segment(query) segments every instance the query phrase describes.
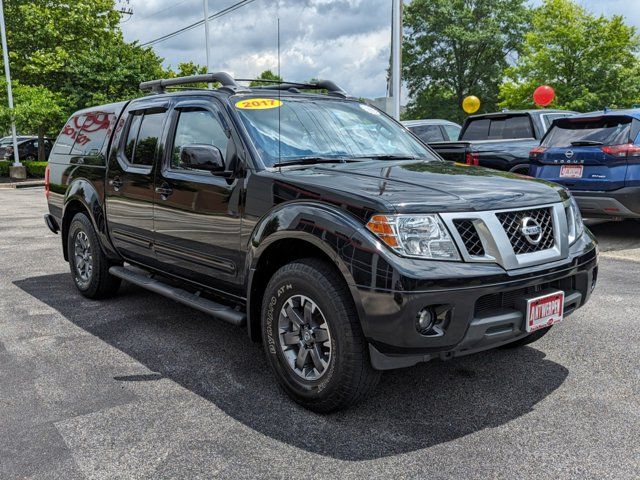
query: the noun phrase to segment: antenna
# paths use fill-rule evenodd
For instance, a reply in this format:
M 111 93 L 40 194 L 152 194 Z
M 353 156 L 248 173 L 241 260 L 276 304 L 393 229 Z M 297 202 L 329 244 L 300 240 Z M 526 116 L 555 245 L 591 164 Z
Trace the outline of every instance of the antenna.
M 280 172 L 282 167 L 281 152 L 281 112 L 282 108 L 281 95 L 282 90 L 278 89 L 278 98 L 280 106 L 277 110 L 278 112 L 278 163 L 280 167 Z M 278 78 L 282 78 L 281 75 L 280 43 L 280 28 L 279 5 L 279 0 L 278 0 L 278 4 L 277 35 L 277 45 L 278 53 L 277 51 L 278 63 L 277 69 L 278 71 Z

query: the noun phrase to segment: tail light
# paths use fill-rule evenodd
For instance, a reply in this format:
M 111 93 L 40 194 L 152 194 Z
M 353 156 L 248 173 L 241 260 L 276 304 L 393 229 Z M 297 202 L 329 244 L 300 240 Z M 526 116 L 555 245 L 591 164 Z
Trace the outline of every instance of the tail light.
M 479 154 L 474 152 L 467 152 L 466 155 L 466 164 L 468 165 L 479 166 Z
M 640 157 L 640 146 L 630 143 L 628 144 L 614 145 L 610 145 L 601 147 L 601 149 L 605 154 L 616 157 L 621 158 L 625 157 L 629 158 L 634 157 Z
M 547 149 L 548 148 L 539 146 L 532 149 L 529 154 L 529 158 L 532 159 L 537 159 L 541 157 Z
M 45 176 L 44 180 L 45 184 L 45 197 L 48 199 L 50 195 L 50 168 L 48 164 L 45 169 Z

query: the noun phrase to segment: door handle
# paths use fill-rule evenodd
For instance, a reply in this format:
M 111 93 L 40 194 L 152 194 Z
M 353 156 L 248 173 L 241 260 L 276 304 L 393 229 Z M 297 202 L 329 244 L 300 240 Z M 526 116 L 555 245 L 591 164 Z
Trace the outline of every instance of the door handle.
M 164 183 L 161 187 L 157 187 L 155 188 L 155 192 L 160 195 L 163 200 L 165 200 L 173 193 L 173 189 L 168 185 Z
M 123 182 L 121 181 L 120 177 L 114 177 L 113 179 L 109 181 L 109 184 L 113 187 L 115 191 L 119 191 L 122 186 L 123 186 Z

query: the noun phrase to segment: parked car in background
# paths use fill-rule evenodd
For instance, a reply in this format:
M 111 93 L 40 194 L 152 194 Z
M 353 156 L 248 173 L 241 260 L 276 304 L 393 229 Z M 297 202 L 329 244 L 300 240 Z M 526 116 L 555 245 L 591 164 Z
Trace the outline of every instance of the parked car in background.
M 22 160 L 38 160 L 38 151 L 39 141 L 37 136 L 17 136 L 19 159 Z M 10 136 L 0 139 L 0 159 L 5 160 L 13 160 L 14 156 L 13 138 Z M 52 139 L 46 138 L 44 139 L 45 153 L 45 160 L 48 159 L 50 153 L 54 142 Z
M 462 128 L 459 124 L 443 119 L 427 119 L 423 120 L 418 120 L 404 121 L 401 123 L 426 143 L 449 141 L 457 141 Z
M 554 120 L 574 115 L 575 112 L 559 110 L 527 110 L 525 111 L 507 111 L 495 113 L 475 115 L 468 117 L 463 127 L 457 142 L 430 142 L 430 146 L 445 159 L 460 163 L 464 163 L 523 174 L 529 174 L 529 153 L 540 141 L 551 124 Z
M 584 114 L 556 121 L 543 139 L 540 146 L 533 149 L 530 154 L 533 175 L 539 178 L 559 183 L 569 189 L 574 195 L 584 216 L 592 218 L 640 218 L 640 109 L 615 111 Z

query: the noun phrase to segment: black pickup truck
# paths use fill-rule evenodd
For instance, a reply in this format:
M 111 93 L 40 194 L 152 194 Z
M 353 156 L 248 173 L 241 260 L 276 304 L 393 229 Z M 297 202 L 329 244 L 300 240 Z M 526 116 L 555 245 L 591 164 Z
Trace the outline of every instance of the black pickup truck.
M 567 117 L 575 114 L 575 112 L 560 110 L 548 110 L 509 111 L 495 113 L 475 115 L 468 117 L 456 142 L 429 142 L 430 146 L 443 158 L 451 161 L 522 174 L 529 174 L 529 154 L 532 149 L 537 146 L 554 119 Z
M 329 80 L 307 85 L 285 83 L 257 88 L 243 87 L 225 72 L 142 84 L 154 94 L 126 102 L 95 107 L 74 114 L 57 140 L 49 161 L 45 190 L 50 208 L 44 219 L 51 230 L 61 234 L 63 254 L 79 292 L 92 299 L 116 295 L 123 279 L 248 330 L 249 338 L 263 343 L 268 362 L 280 384 L 294 400 L 315 411 L 328 412 L 349 406 L 366 396 L 384 370 L 405 367 L 433 359 L 444 360 L 500 346 L 521 346 L 537 340 L 554 325 L 588 301 L 597 279 L 597 246 L 592 234 L 584 227 L 574 200 L 563 187 L 502 172 L 444 162 L 398 123 L 376 109 L 351 98 Z M 168 86 L 219 81 L 218 89 L 164 92 Z

